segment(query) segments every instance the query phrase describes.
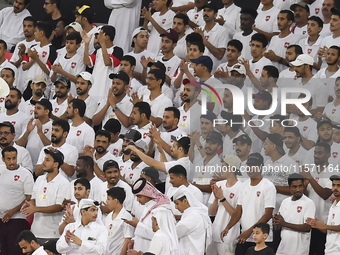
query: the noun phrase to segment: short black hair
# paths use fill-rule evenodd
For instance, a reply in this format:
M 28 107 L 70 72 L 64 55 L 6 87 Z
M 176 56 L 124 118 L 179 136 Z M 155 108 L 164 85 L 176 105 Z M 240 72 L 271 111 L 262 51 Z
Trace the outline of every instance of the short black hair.
M 86 109 L 86 105 L 84 101 L 80 99 L 75 98 L 71 100 L 70 103 L 72 103 L 73 109 L 73 110 L 78 109 L 80 117 L 84 117 L 84 116 Z
M 78 160 L 83 160 L 83 161 L 85 164 L 86 165 L 90 166 L 91 169 L 94 170 L 94 162 L 92 157 L 88 156 L 80 156 L 79 158 L 78 156 Z
M 294 173 L 288 176 L 288 186 L 290 187 L 293 181 L 301 180 L 303 185 L 304 183 L 304 178 L 301 174 L 295 173 Z
M 66 36 L 66 40 L 75 40 L 76 42 L 76 44 L 80 44 L 82 40 L 81 35 L 80 37 L 80 33 L 75 31 L 76 32 L 72 32 L 70 33 Z
M 293 45 L 289 45 L 287 48 L 287 49 L 294 48 L 294 51 L 296 55 L 299 55 L 303 54 L 303 50 L 302 50 L 301 46 L 300 46 L 296 44 L 291 44 Z
M 30 242 L 35 241 L 37 244 L 37 239 L 33 233 L 31 231 L 27 230 L 22 230 L 24 231 L 20 232 L 17 238 L 17 242 L 26 241 L 28 243 L 32 243 Z
M 314 147 L 316 148 L 317 147 L 323 147 L 326 152 L 329 153 L 331 152 L 331 148 L 329 144 L 325 142 L 317 142 Z
M 200 52 L 204 53 L 205 49 L 204 43 L 201 41 L 194 41 L 190 43 L 190 46 L 193 45 L 197 46 Z
M 36 26 L 39 31 L 43 31 L 45 36 L 47 39 L 50 38 L 50 37 L 52 33 L 53 29 L 50 23 L 42 21 L 38 21 L 40 22 L 37 22 Z
M 174 174 L 175 176 L 179 176 L 181 175 L 185 177 L 186 179 L 187 177 L 187 170 L 181 165 L 176 165 L 172 167 L 169 170 L 169 174 Z
M 138 110 L 141 116 L 144 113 L 145 114 L 147 119 L 150 120 L 151 113 L 151 109 L 149 104 L 146 102 L 140 101 L 142 102 L 138 102 L 134 104 L 134 108 L 138 108 Z
M 111 135 L 109 131 L 103 130 L 98 130 L 95 134 L 95 138 L 96 140 L 97 136 L 104 136 L 108 138 L 108 143 L 112 142 L 111 141 Z
M 37 20 L 32 16 L 28 16 L 24 18 L 23 21 L 24 23 L 24 21 L 28 21 L 33 22 L 33 25 L 35 28 L 37 24 Z
M 114 187 L 107 190 L 107 196 L 109 196 L 113 199 L 117 199 L 121 205 L 122 203 L 123 205 L 123 201 L 124 203 L 126 197 L 126 193 L 124 189 L 125 188 L 119 187 Z
M 63 119 L 55 119 L 52 124 L 52 126 L 58 126 L 62 128 L 63 132 L 69 132 L 70 128 L 69 122 L 67 120 Z
M 334 49 L 337 50 L 338 54 L 338 58 L 340 55 L 340 47 L 339 47 L 335 45 L 332 46 L 328 48 L 330 49 Z
M 147 73 L 149 74 L 153 74 L 157 81 L 160 80 L 162 80 L 162 83 L 160 85 L 161 88 L 165 82 L 165 76 L 166 78 L 165 72 L 159 69 L 149 69 L 151 70 Z
M 263 234 L 269 234 L 270 228 L 269 224 L 264 222 L 260 222 L 260 223 L 255 224 L 253 228 L 260 228 Z
M 87 190 L 91 189 L 91 185 L 89 181 L 85 178 L 80 178 L 78 179 L 74 182 L 74 186 L 77 186 L 75 185 L 80 184 L 85 187 L 86 191 Z
M 312 106 L 313 104 L 313 99 L 312 96 L 308 102 L 309 106 Z M 299 93 L 301 94 L 297 97 L 300 98 L 306 98 L 306 94 L 303 93 Z
M 258 14 L 257 11 L 252 8 L 248 7 L 245 7 L 241 9 L 240 14 L 247 14 L 251 15 L 254 19 L 255 20 Z
M 4 49 L 8 50 L 7 49 L 7 44 L 4 40 L 0 39 L 0 44 L 3 44 Z
M 148 33 L 148 32 L 145 28 L 141 27 L 140 30 L 140 32 L 144 31 Z M 134 48 L 135 46 L 135 44 L 133 40 L 132 39 L 131 47 Z M 138 37 L 139 33 L 137 34 L 132 38 L 136 38 L 135 39 Z
M 338 175 L 332 175 L 330 178 L 330 179 L 332 182 L 336 180 L 339 181 L 340 181 L 340 176 Z
M 190 43 L 190 44 L 195 41 L 199 41 L 203 42 L 203 38 L 202 37 L 199 33 L 194 32 L 189 34 L 188 34 L 185 39 L 186 41 L 186 43 Z
M 17 96 L 19 100 L 20 99 L 22 98 L 22 94 L 20 90 L 16 88 L 10 88 L 10 91 L 16 91 L 17 92 Z
M 116 33 L 115 27 L 114 27 L 110 25 L 104 25 L 101 29 L 105 35 L 109 36 L 110 37 L 110 41 L 113 41 L 115 37 Z
M 279 73 L 278 69 L 274 66 L 270 65 L 267 65 L 263 67 L 263 70 L 267 71 L 268 77 L 269 78 L 274 78 L 274 81 L 277 82 L 277 80 L 279 77 Z
M 24 0 L 24 5 L 27 6 L 30 2 L 32 0 Z
M 1 152 L 3 158 L 5 158 L 5 153 L 8 152 L 16 152 L 17 154 L 17 149 L 15 147 L 11 146 L 8 146 L 4 148 Z
M 283 14 L 287 14 L 287 18 L 289 22 L 290 21 L 294 22 L 294 13 L 292 11 L 288 10 L 281 10 L 279 13 Z
M 52 4 L 56 4 L 56 6 L 59 10 L 60 8 L 61 0 L 50 0 L 51 4 L 52 6 Z
M 15 127 L 14 126 L 11 122 L 7 121 L 5 121 L 1 123 L 7 124 L 5 125 L 10 128 L 11 135 L 12 134 L 16 133 L 15 132 Z
M 314 15 L 314 16 L 309 17 L 307 21 L 309 21 L 309 20 L 317 22 L 318 26 L 322 28 L 323 28 L 323 25 L 324 23 L 321 18 Z
M 236 39 L 233 39 L 229 41 L 227 45 L 227 46 L 231 46 L 235 47 L 238 51 L 239 52 L 241 52 L 243 49 L 243 45 L 241 41 L 240 43 L 240 41 Z
M 129 62 L 131 66 L 136 66 L 136 60 L 133 56 L 129 55 L 124 55 L 121 59 L 120 61 L 125 61 Z
M 175 15 L 174 18 L 174 19 L 176 18 L 181 19 L 183 20 L 183 24 L 186 25 L 190 24 L 189 23 L 189 19 L 187 15 L 183 13 L 179 13 Z
M 168 107 L 163 110 L 165 111 L 172 111 L 174 115 L 174 118 L 177 118 L 179 121 L 180 117 L 180 110 L 179 112 L 178 108 L 174 107 Z
M 4 70 L 11 71 L 13 79 L 14 77 L 15 79 L 15 73 L 13 69 L 8 67 L 6 67 L 2 69 L 1 72 Z
M 268 45 L 268 41 L 267 37 L 263 34 L 259 33 L 254 34 L 251 38 L 251 41 L 257 41 L 262 43 L 263 47 L 263 48 L 267 46 Z
M 104 130 L 114 133 L 114 134 L 119 133 L 120 133 L 121 129 L 121 123 L 116 119 L 112 118 L 107 121 L 103 127 Z

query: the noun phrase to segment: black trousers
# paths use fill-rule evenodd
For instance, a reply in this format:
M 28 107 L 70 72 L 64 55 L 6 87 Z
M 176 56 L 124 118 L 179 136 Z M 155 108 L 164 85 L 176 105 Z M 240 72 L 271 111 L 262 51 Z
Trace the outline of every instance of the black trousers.
M 23 254 L 21 249 L 17 242 L 17 237 L 21 231 L 25 230 L 27 225 L 27 221 L 24 219 L 12 219 L 7 222 L 8 223 L 3 223 L 1 219 L 0 220 L 0 242 L 2 246 L 1 251 L 1 255 L 19 255 Z
M 320 230 L 313 228 L 312 227 L 311 235 L 310 248 L 309 255 L 322 255 L 326 254 L 324 253 L 326 240 L 326 234 L 321 232 Z

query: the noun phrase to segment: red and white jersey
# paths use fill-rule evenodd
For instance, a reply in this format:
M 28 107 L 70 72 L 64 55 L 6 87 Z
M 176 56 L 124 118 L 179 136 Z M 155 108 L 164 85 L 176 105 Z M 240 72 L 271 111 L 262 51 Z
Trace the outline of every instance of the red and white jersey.
M 301 39 L 298 44 L 300 47 L 301 45 L 302 50 L 304 54 L 307 54 L 313 57 L 315 63 L 319 62 L 318 61 L 318 53 L 317 55 L 319 48 L 320 48 L 323 37 L 319 36 L 317 40 L 313 45 L 309 45 L 308 41 L 309 39 L 309 37 Z M 316 70 L 313 69 L 314 73 L 316 73 Z
M 67 98 L 60 104 L 58 104 L 57 98 L 55 99 L 50 100 L 50 101 L 52 105 L 53 112 L 52 113 L 53 115 L 59 118 L 60 116 L 64 114 L 68 106 L 68 102 Z
M 307 28 L 307 23 L 306 25 L 300 28 L 301 27 L 295 26 L 291 29 L 292 34 L 293 33 L 300 38 L 300 40 L 304 38 L 307 38 L 308 37 Z
M 119 157 L 120 153 L 122 150 L 122 145 L 123 141 L 122 139 L 118 139 L 115 143 L 111 143 L 107 149 L 110 153 L 116 157 Z
M 187 14 L 187 15 L 190 20 L 191 21 L 195 24 L 199 26 L 204 26 L 205 24 L 205 22 L 203 16 L 203 9 L 198 12 L 197 11 L 197 7 L 195 7 L 195 8 L 188 11 Z
M 70 130 L 66 139 L 66 143 L 67 143 L 76 147 L 78 151 L 78 153 L 83 153 L 85 146 L 88 145 L 93 147 L 94 143 L 95 135 L 94 130 L 85 122 L 84 122 L 78 126 L 76 126 L 70 125 Z
M 310 13 L 310 17 L 312 16 L 316 16 L 323 20 L 324 18 L 322 12 L 322 7 L 324 0 L 315 0 L 313 3 L 309 4 Z
M 170 78 L 174 77 L 176 71 L 178 70 L 181 59 L 177 56 L 175 55 L 170 59 L 165 60 L 162 55 L 157 57 L 156 57 L 155 61 L 159 61 L 163 63 L 165 65 L 166 69 L 166 76 L 167 74 Z
M 278 26 L 277 23 L 277 17 L 280 10 L 274 6 L 271 9 L 264 11 L 261 9 L 259 9 L 257 10 L 258 14 L 255 20 L 255 24 L 256 28 L 269 33 L 278 32 L 279 32 Z

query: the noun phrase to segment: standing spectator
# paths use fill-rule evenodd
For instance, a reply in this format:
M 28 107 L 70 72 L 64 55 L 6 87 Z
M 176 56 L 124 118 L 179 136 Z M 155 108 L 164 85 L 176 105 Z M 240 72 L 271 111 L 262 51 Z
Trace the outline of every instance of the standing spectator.
M 80 24 L 83 30 L 81 33 L 82 37 L 83 37 L 85 33 L 89 38 L 88 52 L 89 56 L 95 52 L 94 39 L 95 41 L 95 35 L 98 30 L 98 28 L 92 26 L 93 18 L 94 14 L 91 7 L 87 5 L 82 5 L 79 9 L 75 11 L 75 17 L 76 17 L 75 21 Z M 83 40 L 81 44 L 81 49 L 82 47 L 85 51 L 85 46 L 86 44 L 84 40 Z
M 44 21 L 50 24 L 52 28 L 52 33 L 48 38 L 51 43 L 56 49 L 60 49 L 62 46 L 62 36 L 58 36 L 57 31 L 57 26 L 60 21 L 64 23 L 64 21 L 61 14 L 60 9 L 61 0 L 45 0 L 44 5 L 43 7 L 47 15 Z
M 24 168 L 17 164 L 17 151 L 13 146 L 8 146 L 1 151 L 2 159 L 5 163 L 5 165 L 0 167 L 0 197 L 3 202 L 0 206 L 0 242 L 2 245 L 1 252 L 5 254 L 20 254 L 20 249 L 16 244 L 16 236 L 26 228 L 26 221 L 25 216 L 20 213 L 20 209 L 23 204 L 31 199 L 32 191 L 34 182 L 32 174 Z
M 186 37 L 187 36 L 186 32 L 188 28 L 189 19 L 187 15 L 185 14 L 177 14 L 174 18 L 173 24 L 172 28 L 178 33 L 178 40 L 176 45 L 174 49 L 174 54 L 180 58 L 180 59 L 184 59 L 185 58 L 187 54 L 187 50 Z
M 254 30 L 258 33 L 264 34 L 267 38 L 269 42 L 273 36 L 278 34 L 279 32 L 277 21 L 277 17 L 280 10 L 276 7 L 274 6 L 273 1 L 274 0 L 263 0 L 261 2 L 262 4 L 262 8 L 258 9 L 257 12 L 258 14 L 255 20 L 255 24 L 253 26 L 253 30 Z
M 294 13 L 294 20 L 296 25 L 293 27 L 291 31 L 297 36 L 301 39 L 305 38 L 308 36 L 307 31 L 307 26 L 308 18 L 310 15 L 310 10 L 308 5 L 304 2 L 299 2 L 294 4 L 293 3 L 290 7 L 290 11 L 291 9 Z
M 133 32 L 138 26 L 140 17 L 140 13 L 142 1 L 129 0 L 123 2 L 115 0 L 105 0 L 104 3 L 107 8 L 112 9 L 109 19 L 107 23 L 113 27 L 117 28 L 117 35 L 115 38 L 114 43 L 123 49 L 124 52 L 128 52 L 131 50 L 130 43 L 130 39 Z M 123 26 L 122 25 L 121 20 L 129 21 Z
M 30 1 L 31 0 L 17 0 L 13 2 L 13 8 L 9 7 L 3 8 L 0 12 L 0 38 L 6 41 L 9 50 L 19 42 L 24 39 L 23 22 L 24 18 L 30 16 L 30 12 L 26 8 Z
M 241 8 L 236 5 L 235 6 L 234 0 L 221 0 L 224 5 L 224 7 L 218 10 L 217 18 L 217 22 L 221 25 L 226 27 L 226 29 L 232 29 L 235 31 L 239 31 L 240 29 L 240 14 Z
M 32 197 L 30 201 L 25 201 L 20 211 L 26 216 L 34 214 L 34 219 L 30 230 L 36 235 L 39 244 L 42 244 L 46 241 L 51 239 L 56 240 L 59 238 L 58 225 L 62 216 L 62 203 L 67 194 L 69 182 L 59 173 L 59 169 L 63 162 L 63 154 L 57 150 L 51 150 L 45 149 L 44 151 L 46 155 L 43 165 L 43 170 L 48 174 L 39 176 L 35 183 L 34 182 Z
M 308 150 L 304 149 L 302 145 L 300 145 L 302 138 L 299 129 L 296 127 L 286 127 L 285 126 L 283 138 L 284 136 L 284 142 L 288 150 L 287 152 L 288 156 L 292 158 L 297 164 L 298 166 L 302 166 L 306 163 L 305 162 L 307 151 Z
M 330 29 L 330 24 L 331 16 L 332 14 L 331 9 L 335 7 L 335 0 L 324 0 L 322 4 L 322 15 L 321 19 L 323 20 L 324 24 L 323 28 L 320 34 L 321 34 L 322 37 L 324 37 L 328 36 L 332 34 L 332 32 Z
M 194 29 L 195 27 L 199 27 L 204 25 L 205 24 L 203 16 L 203 7 L 208 0 L 197 0 L 199 1 L 195 1 L 195 7 L 187 12 L 187 15 L 189 19 L 189 23 L 190 28 Z

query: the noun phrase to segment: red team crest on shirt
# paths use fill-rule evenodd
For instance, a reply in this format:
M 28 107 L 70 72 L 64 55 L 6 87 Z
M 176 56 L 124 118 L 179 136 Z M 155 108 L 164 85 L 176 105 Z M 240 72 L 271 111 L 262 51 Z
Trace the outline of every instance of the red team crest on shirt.
M 209 35 L 205 35 L 207 36 L 204 36 L 207 41 L 209 39 Z
M 317 183 L 319 181 L 319 177 L 317 177 L 315 179 Z
M 132 173 L 130 173 L 129 176 L 130 179 L 132 179 L 134 174 Z
M 197 19 L 199 16 L 199 14 L 195 14 L 194 19 Z
M 47 189 L 47 187 L 44 187 L 43 189 L 43 193 L 46 193 Z
M 305 126 L 303 127 L 303 131 L 305 131 L 309 128 L 306 126 Z
M 309 54 L 313 53 L 312 52 L 312 49 L 308 49 L 307 52 Z
M 186 121 L 187 117 L 188 116 L 183 116 L 183 121 Z
M 166 20 L 167 19 L 163 19 L 162 22 L 162 24 L 165 24 Z
M 47 53 L 48 52 L 44 51 L 42 53 L 42 57 L 46 57 Z
M 336 111 L 336 109 L 333 109 L 332 112 L 333 115 Z
M 18 181 L 20 177 L 19 175 L 15 175 L 14 177 L 14 181 Z
M 171 69 L 171 67 L 168 67 L 167 69 L 168 73 Z
M 234 199 L 232 198 L 236 195 L 234 193 L 230 193 L 230 197 L 229 195 L 230 199 Z
M 30 110 L 30 115 L 33 115 L 34 114 L 34 110 Z
M 285 42 L 284 47 L 287 48 L 289 48 L 287 47 L 291 44 L 289 42 Z
M 57 113 L 59 110 L 59 108 L 55 108 L 54 112 Z
M 149 133 L 144 133 L 143 135 L 143 139 L 146 139 L 147 138 Z
M 45 129 L 43 133 L 46 135 L 48 133 L 49 129 Z
M 15 125 L 16 123 L 16 121 L 12 121 L 11 124 Z
M 257 197 L 260 197 L 261 193 L 260 191 L 257 191 Z
M 335 217 L 335 214 L 332 214 L 332 219 L 336 218 Z
M 109 227 L 110 231 L 112 228 L 112 224 L 110 224 Z
M 307 34 L 306 33 L 306 31 L 303 31 L 303 35 Z
M 256 69 L 255 71 L 256 75 L 259 71 L 259 69 Z
M 1 99 L 0 97 L 0 103 L 1 103 L 6 99 L 2 97 Z
M 333 158 L 337 158 L 338 154 L 338 152 L 333 152 L 332 154 Z
M 74 69 L 76 66 L 76 62 L 72 62 L 71 64 L 71 68 Z
M 76 134 L 76 136 L 81 136 L 79 135 L 83 132 L 80 130 L 78 130 Z
M 266 16 L 265 20 L 268 22 L 269 21 L 271 16 Z
M 118 155 L 118 149 L 114 149 L 113 151 L 113 155 L 116 156 Z
M 122 171 L 124 166 L 120 166 L 120 171 Z
M 297 211 L 299 214 L 302 210 L 302 206 L 297 206 Z
M 319 14 L 320 10 L 320 8 L 315 8 L 315 14 Z

